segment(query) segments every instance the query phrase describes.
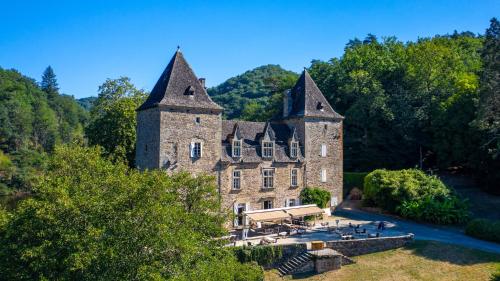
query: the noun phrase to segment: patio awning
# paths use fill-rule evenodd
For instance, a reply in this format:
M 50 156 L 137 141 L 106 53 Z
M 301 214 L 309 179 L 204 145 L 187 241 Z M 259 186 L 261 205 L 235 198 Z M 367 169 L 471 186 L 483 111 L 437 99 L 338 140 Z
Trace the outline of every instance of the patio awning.
M 285 219 L 290 218 L 290 215 L 286 213 L 282 210 L 269 210 L 271 211 L 266 211 L 254 212 L 246 213 L 247 217 L 256 222 L 269 221 Z
M 316 206 L 312 206 L 308 205 L 310 206 L 298 207 L 296 207 L 284 210 L 293 217 L 301 217 L 311 215 L 323 214 L 324 212 L 325 211 Z

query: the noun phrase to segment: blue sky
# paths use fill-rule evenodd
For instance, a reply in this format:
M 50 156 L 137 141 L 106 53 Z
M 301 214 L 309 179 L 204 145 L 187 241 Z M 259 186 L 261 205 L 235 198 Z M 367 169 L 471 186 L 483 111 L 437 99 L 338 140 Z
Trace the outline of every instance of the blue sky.
M 2 23 L 0 30 L 0 67 L 5 68 L 14 68 L 26 75 L 38 80 L 46 66 L 51 65 L 55 70 L 62 92 L 79 98 L 97 94 L 97 88 L 107 78 L 130 77 L 135 85 L 150 91 L 179 44 L 185 56 L 199 77 L 206 77 L 208 86 L 216 85 L 235 75 L 264 64 L 279 64 L 283 67 L 298 72 L 313 59 L 327 60 L 342 55 L 343 49 L 348 40 L 357 37 L 362 39 L 370 32 L 380 37 L 393 35 L 404 41 L 441 34 L 451 33 L 455 30 L 483 33 L 493 16 L 500 16 L 500 0 L 465 1 L 461 0 L 443 1 L 410 0 L 390 1 L 259 1 L 81 1 L 16 1 L 0 0 L 0 16 Z

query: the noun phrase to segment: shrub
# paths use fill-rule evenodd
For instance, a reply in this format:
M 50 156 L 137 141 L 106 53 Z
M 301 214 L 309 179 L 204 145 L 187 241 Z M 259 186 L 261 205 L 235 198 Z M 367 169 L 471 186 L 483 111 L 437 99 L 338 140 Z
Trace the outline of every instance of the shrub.
M 364 184 L 364 180 L 365 176 L 369 173 L 361 172 L 345 172 L 343 175 L 343 191 L 344 197 L 348 196 L 353 188 L 357 187 L 358 188 L 362 189 Z
M 496 220 L 478 219 L 474 219 L 469 222 L 466 227 L 465 232 L 467 235 L 481 239 L 496 242 L 500 242 L 500 221 Z
M 376 205 L 390 212 L 402 215 L 407 218 L 442 224 L 462 223 L 466 221 L 468 217 L 468 207 L 466 202 L 462 200 L 436 176 L 430 176 L 419 170 L 412 169 L 398 171 L 376 170 L 367 175 L 364 182 L 364 200 L 367 205 Z
M 278 246 L 270 246 L 240 247 L 235 247 L 234 250 L 235 255 L 238 261 L 242 263 L 255 262 L 259 265 L 264 266 L 269 266 L 279 260 L 283 257 L 283 250 L 282 246 L 276 245 Z
M 326 190 L 320 188 L 312 187 L 306 187 L 301 191 L 300 196 L 302 204 L 315 204 L 319 207 L 322 208 L 326 208 L 328 203 L 331 198 L 331 193 Z

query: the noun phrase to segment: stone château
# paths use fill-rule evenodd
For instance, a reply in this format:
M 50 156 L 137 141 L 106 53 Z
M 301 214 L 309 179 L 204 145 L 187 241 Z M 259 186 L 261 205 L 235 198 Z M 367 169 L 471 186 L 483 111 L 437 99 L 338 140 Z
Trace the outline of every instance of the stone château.
M 331 207 L 342 201 L 343 151 L 343 142 L 342 133 L 343 117 L 334 111 L 306 70 L 304 70 L 293 88 L 285 93 L 283 104 L 283 115 L 267 122 L 252 122 L 222 119 L 223 108 L 212 101 L 205 88 L 205 80 L 197 78 L 179 50 L 177 50 L 146 100 L 137 110 L 137 131 L 136 164 L 139 169 L 163 169 L 169 172 L 185 170 L 195 174 L 204 173 L 213 175 L 217 178 L 218 191 L 224 208 L 233 209 L 236 216 L 234 226 L 242 225 L 244 221 L 242 213 L 246 211 L 293 206 L 300 204 L 299 194 L 304 187 L 321 187 L 331 192 Z

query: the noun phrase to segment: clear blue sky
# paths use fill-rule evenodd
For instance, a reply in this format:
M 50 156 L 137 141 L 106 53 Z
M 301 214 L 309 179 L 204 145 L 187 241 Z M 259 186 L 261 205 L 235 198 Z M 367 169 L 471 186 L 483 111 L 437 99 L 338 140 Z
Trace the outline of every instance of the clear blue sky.
M 325 60 L 342 55 L 343 49 L 348 40 L 357 37 L 363 39 L 368 32 L 380 36 L 395 36 L 404 41 L 441 34 L 451 33 L 455 30 L 484 33 L 492 16 L 500 16 L 500 0 L 465 1 L 461 0 L 441 1 L 408 0 L 392 1 L 270 1 L 130 1 L 18 1 L 0 0 L 0 67 L 5 68 L 14 68 L 26 75 L 38 80 L 46 66 L 51 65 L 55 70 L 62 92 L 79 98 L 96 95 L 98 86 L 107 78 L 130 77 L 135 85 L 150 91 L 178 44 L 199 77 L 206 77 L 208 86 L 217 85 L 228 78 L 263 64 L 279 64 L 283 67 L 298 72 L 313 59 Z

